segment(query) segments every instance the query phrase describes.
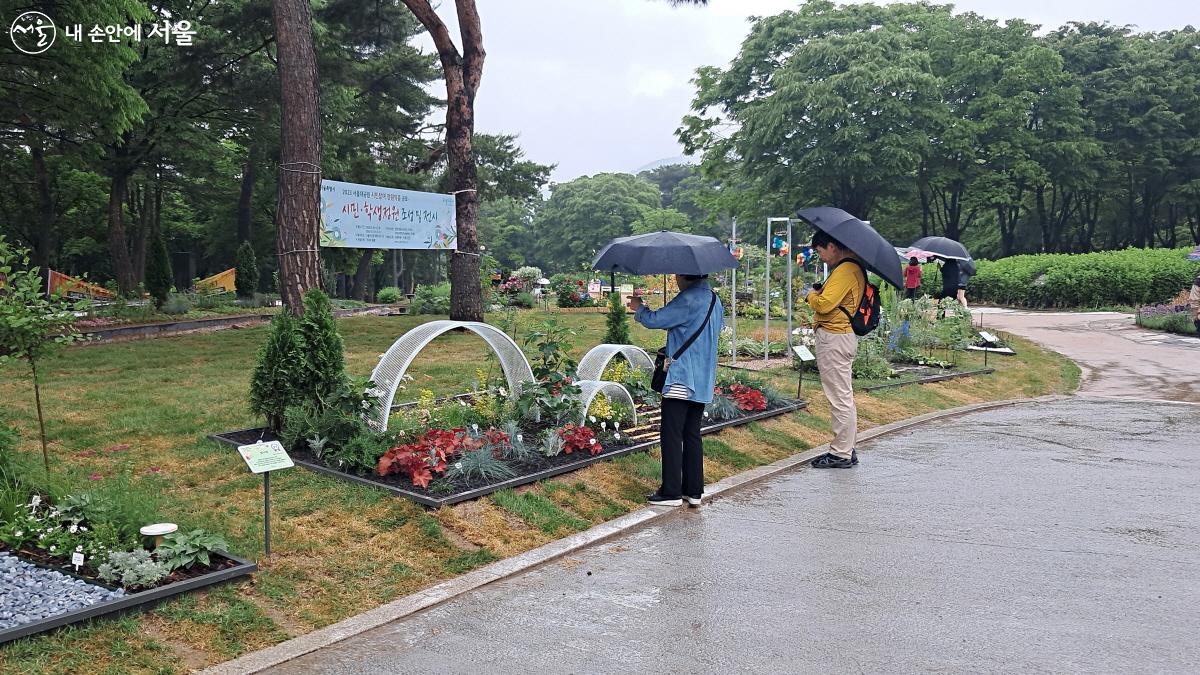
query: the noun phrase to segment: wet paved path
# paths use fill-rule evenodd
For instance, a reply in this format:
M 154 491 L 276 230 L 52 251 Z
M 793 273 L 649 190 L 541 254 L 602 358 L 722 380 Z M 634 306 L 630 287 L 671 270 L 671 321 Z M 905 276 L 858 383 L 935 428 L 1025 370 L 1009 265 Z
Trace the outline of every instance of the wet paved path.
M 801 469 L 631 533 L 282 665 L 274 673 L 468 673 L 965 672 L 1200 672 L 1200 406 L 1076 398 L 970 414 L 863 444 L 861 466 L 851 471 Z

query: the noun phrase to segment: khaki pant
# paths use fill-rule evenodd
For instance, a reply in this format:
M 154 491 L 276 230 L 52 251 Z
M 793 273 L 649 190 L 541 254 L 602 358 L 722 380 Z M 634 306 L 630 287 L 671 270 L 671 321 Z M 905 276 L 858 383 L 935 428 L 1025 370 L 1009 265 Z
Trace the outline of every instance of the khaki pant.
M 830 444 L 832 454 L 849 459 L 856 442 L 857 413 L 852 388 L 852 366 L 857 352 L 858 342 L 857 336 L 852 333 L 831 333 L 819 327 L 816 331 L 816 358 L 823 390 L 830 403 L 832 411 L 832 429 L 835 437 Z

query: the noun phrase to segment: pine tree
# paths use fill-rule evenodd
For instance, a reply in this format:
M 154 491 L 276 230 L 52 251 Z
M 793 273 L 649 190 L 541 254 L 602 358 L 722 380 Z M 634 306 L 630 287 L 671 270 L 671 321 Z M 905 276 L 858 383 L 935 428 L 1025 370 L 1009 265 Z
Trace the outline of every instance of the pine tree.
M 304 358 L 304 371 L 299 383 L 304 396 L 313 397 L 339 390 L 346 382 L 343 342 L 336 325 L 329 297 L 320 289 L 310 289 L 303 296 L 305 310 L 299 322 L 299 328 L 305 351 Z
M 282 431 L 283 414 L 287 407 L 301 402 L 305 395 L 300 385 L 303 374 L 306 351 L 299 328 L 299 321 L 288 312 L 281 312 L 273 318 L 267 340 L 258 353 L 257 364 L 252 376 L 249 401 L 251 411 L 266 417 L 268 428 L 277 433 Z
M 607 332 L 605 338 L 605 342 L 611 344 L 631 344 L 626 308 L 622 305 L 620 293 L 612 292 L 609 297 L 609 309 L 606 319 Z
M 244 241 L 236 251 L 236 275 L 235 279 L 236 293 L 239 298 L 252 298 L 257 290 L 259 283 L 259 271 L 254 250 L 249 241 Z
M 146 261 L 145 280 L 146 289 L 154 300 L 156 307 L 161 308 L 166 301 L 173 285 L 173 276 L 169 258 L 166 247 L 160 232 L 154 231 L 150 245 L 149 255 Z

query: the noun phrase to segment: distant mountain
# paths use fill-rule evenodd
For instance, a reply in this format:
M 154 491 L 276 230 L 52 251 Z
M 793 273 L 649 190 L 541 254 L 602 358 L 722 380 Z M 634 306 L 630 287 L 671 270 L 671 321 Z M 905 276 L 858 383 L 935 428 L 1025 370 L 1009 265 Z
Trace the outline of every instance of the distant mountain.
M 651 171 L 664 166 L 679 164 L 696 165 L 697 163 L 695 159 L 684 155 L 677 155 L 677 156 L 660 159 L 645 165 L 632 172 L 635 176 L 645 171 Z

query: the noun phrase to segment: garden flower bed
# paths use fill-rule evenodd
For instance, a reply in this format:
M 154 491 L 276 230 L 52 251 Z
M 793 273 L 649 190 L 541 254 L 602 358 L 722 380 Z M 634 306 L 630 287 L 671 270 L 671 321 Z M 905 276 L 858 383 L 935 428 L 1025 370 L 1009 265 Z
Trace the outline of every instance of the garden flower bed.
M 586 425 L 536 426 L 511 434 L 496 428 L 478 430 L 467 427 L 428 430 L 417 437 L 417 442 L 398 446 L 401 450 L 390 453 L 417 460 L 414 471 L 380 471 L 378 463 L 375 471 L 354 471 L 327 456 L 317 455 L 306 443 L 293 446 L 291 455 L 296 464 L 314 471 L 349 481 L 382 489 L 424 505 L 435 508 L 477 498 L 503 489 L 516 487 L 580 469 L 598 462 L 658 446 L 659 413 L 656 407 L 641 403 L 638 407 L 639 425 L 628 425 L 589 415 Z M 730 381 L 727 402 L 717 402 L 729 417 L 716 418 L 708 412 L 702 435 L 803 409 L 807 404 L 803 401 L 781 398 L 771 392 L 770 402 L 760 389 Z M 482 452 L 491 454 L 493 459 L 502 461 L 507 469 L 490 476 L 474 476 L 453 468 L 467 456 Z M 583 437 L 572 446 L 568 441 L 557 455 L 529 447 L 522 452 L 514 452 L 513 443 L 524 444 L 527 433 L 531 437 L 556 435 Z M 235 446 L 279 438 L 264 428 L 252 428 L 208 436 L 213 440 Z M 468 401 L 469 397 L 455 398 L 451 406 L 462 407 L 457 401 Z
M 228 555 L 224 539 L 201 530 L 167 535 L 153 552 L 131 544 L 131 537 L 101 515 L 107 507 L 92 498 L 67 497 L 53 505 L 36 493 L 19 513 L 10 515 L 0 527 L 0 644 L 76 622 L 123 611 L 147 607 L 166 598 L 248 574 L 258 569 L 254 563 Z

